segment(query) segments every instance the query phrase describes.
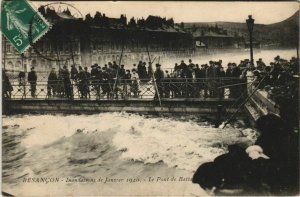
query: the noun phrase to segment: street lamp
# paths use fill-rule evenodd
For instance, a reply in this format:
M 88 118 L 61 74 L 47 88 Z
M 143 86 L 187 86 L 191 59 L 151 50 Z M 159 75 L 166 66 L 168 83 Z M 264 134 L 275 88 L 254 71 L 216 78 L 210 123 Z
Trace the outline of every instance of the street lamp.
M 250 58 L 252 67 L 254 65 L 253 62 L 253 43 L 252 36 L 254 24 L 254 20 L 255 21 L 252 17 L 252 15 L 249 15 L 247 20 L 246 21 L 249 33 L 250 41 Z

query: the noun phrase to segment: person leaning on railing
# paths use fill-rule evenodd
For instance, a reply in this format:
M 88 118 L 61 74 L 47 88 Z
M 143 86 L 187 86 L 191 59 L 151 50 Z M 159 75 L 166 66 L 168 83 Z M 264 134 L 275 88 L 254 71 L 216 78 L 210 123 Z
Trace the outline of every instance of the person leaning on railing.
M 36 68 L 32 67 L 30 72 L 28 74 L 28 82 L 30 83 L 30 87 L 31 95 L 33 98 L 36 97 L 36 91 L 37 79 L 37 75 L 35 71 L 35 69 Z
M 102 69 L 102 75 L 103 79 L 102 88 L 103 94 L 107 96 L 108 100 L 110 98 L 110 94 L 112 93 L 110 93 L 112 89 L 111 88 L 110 80 L 111 78 L 108 72 L 107 71 L 107 67 L 104 66 Z
M 2 93 L 3 98 L 11 98 L 11 93 L 13 90 L 13 88 L 10 82 L 9 78 L 6 73 L 4 69 L 2 71 L 2 89 L 3 87 L 2 91 L 3 95 Z
M 87 79 L 86 82 L 85 86 L 89 100 L 91 98 L 90 91 L 90 85 L 91 75 L 88 71 L 88 68 L 86 67 L 84 67 L 84 71 Z
M 87 77 L 84 71 L 80 65 L 79 67 L 78 80 L 78 84 L 80 96 L 80 98 L 87 98 L 87 86 L 86 88 L 87 82 Z
M 165 73 L 166 75 L 164 79 L 163 78 L 164 88 L 164 92 L 163 90 L 164 94 L 164 98 L 170 98 L 171 86 L 171 77 L 168 70 L 166 70 Z
M 128 97 L 126 96 L 130 96 L 131 93 L 130 92 L 131 76 L 130 70 L 126 70 L 126 72 L 124 76 L 124 80 L 123 84 L 124 83 L 123 87 L 123 91 L 126 95 L 124 96 Z
M 73 90 L 70 78 L 70 74 L 68 69 L 67 66 L 64 66 L 61 72 L 63 80 L 64 89 L 65 93 L 65 96 L 69 99 L 73 99 Z
M 90 81 L 89 79 L 91 88 L 90 90 L 93 92 L 95 89 L 97 93 L 97 84 L 98 84 L 96 76 L 98 71 L 97 68 L 98 64 L 94 64 L 92 65 L 91 66 L 90 77 Z M 98 96 L 98 93 L 97 94 Z
M 158 92 L 158 93 L 157 95 L 157 91 L 155 94 L 154 99 L 158 99 L 158 95 L 160 98 L 163 98 L 164 97 L 163 92 L 163 82 L 162 84 L 164 77 L 164 73 L 161 69 L 161 65 L 160 64 L 156 64 L 156 71 L 154 73 L 155 80 Z
M 56 94 L 57 85 L 58 79 L 57 75 L 55 71 L 55 67 L 54 69 L 53 67 L 48 77 L 47 91 L 47 95 L 48 97 L 55 96 Z
M 100 92 L 102 80 L 103 79 L 101 67 L 97 64 L 96 63 L 93 67 L 92 65 L 91 76 L 91 80 L 92 90 L 95 90 L 96 92 L 96 98 L 97 100 L 100 99 Z
M 76 65 L 72 65 L 71 68 L 70 75 L 71 73 L 71 79 L 74 81 L 76 81 L 78 77 L 78 71 L 76 67 L 74 66 Z
M 138 73 L 137 74 L 136 69 L 132 69 L 131 82 L 131 91 L 134 95 L 135 98 L 139 97 L 138 96 L 139 87 L 140 81 Z

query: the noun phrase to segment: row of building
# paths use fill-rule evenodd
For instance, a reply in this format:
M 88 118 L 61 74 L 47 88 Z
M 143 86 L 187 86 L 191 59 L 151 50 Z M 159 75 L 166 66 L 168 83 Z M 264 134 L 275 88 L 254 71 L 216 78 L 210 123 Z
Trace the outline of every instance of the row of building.
M 148 51 L 151 59 L 155 56 L 166 57 L 183 57 L 190 56 L 197 48 L 206 47 L 233 47 L 234 41 L 232 38 L 221 33 L 210 32 L 214 37 L 202 35 L 197 36 L 197 32 L 192 32 L 185 30 L 183 24 L 178 25 L 174 23 L 173 19 L 168 19 L 155 16 L 150 16 L 146 19 L 135 20 L 133 17 L 128 23 L 126 16 L 122 14 L 120 18 L 110 18 L 98 12 L 93 18 L 89 14 L 84 18 L 75 18 L 68 9 L 59 13 L 51 8 L 40 7 L 39 11 L 53 25 L 50 31 L 41 39 L 22 55 L 15 51 L 8 41 L 3 36 L 3 64 L 6 70 L 14 71 L 27 70 L 34 65 L 38 71 L 48 70 L 52 67 L 61 67 L 64 65 L 71 66 L 72 64 L 85 66 L 89 66 L 96 63 L 100 65 L 103 65 L 110 61 L 115 61 L 119 63 L 121 58 L 121 64 L 126 64 L 141 61 L 149 62 Z

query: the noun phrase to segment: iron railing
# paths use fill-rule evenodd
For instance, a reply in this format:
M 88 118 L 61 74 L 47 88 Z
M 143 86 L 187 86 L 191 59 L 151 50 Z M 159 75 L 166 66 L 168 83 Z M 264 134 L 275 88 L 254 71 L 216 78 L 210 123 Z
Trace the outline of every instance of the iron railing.
M 155 90 L 152 80 L 148 79 L 132 80 L 119 79 L 116 82 L 115 79 L 109 80 L 86 80 L 82 81 L 78 80 L 66 80 L 44 81 L 31 82 L 24 81 L 20 83 L 12 83 L 11 88 L 7 88 L 5 83 L 3 83 L 3 97 L 6 99 L 73 99 L 106 100 L 124 100 L 133 98 L 136 99 L 151 99 L 159 97 L 163 99 L 182 98 L 217 98 L 222 99 L 237 98 L 241 96 L 241 94 L 247 93 L 247 83 L 246 79 L 234 78 L 200 78 L 196 79 L 178 78 L 165 78 L 160 81 L 156 80 L 158 95 Z

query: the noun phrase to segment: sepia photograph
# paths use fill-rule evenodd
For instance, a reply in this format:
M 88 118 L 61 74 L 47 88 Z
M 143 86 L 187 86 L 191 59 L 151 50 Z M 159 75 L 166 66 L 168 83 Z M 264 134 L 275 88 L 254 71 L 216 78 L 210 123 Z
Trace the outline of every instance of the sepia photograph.
M 83 1 L 1 0 L 1 57 L 2 127 L 1 188 L 2 196 L 26 197 L 63 196 L 299 196 L 299 2 L 293 1 Z

